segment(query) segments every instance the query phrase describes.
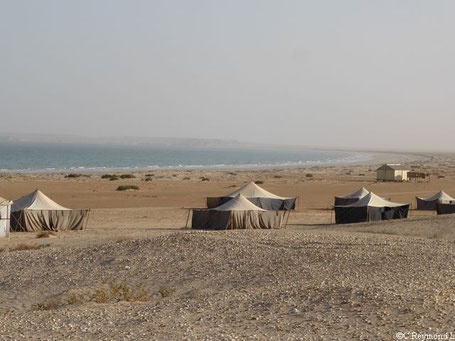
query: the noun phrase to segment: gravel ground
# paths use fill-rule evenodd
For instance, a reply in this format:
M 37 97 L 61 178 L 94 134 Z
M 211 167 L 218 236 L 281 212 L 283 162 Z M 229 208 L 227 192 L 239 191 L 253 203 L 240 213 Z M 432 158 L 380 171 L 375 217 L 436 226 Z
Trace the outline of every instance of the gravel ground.
M 88 247 L 50 247 L 34 250 L 0 252 L 0 339 L 85 340 L 164 340 L 240 340 L 244 339 L 295 340 L 344 340 L 348 339 L 393 340 L 396 332 L 414 331 L 424 333 L 455 332 L 455 243 L 445 240 L 331 231 L 255 231 L 193 232 L 181 231 L 174 234 Z M 139 286 L 151 294 L 144 302 L 127 301 L 96 303 L 91 295 L 113 281 L 133 287 Z M 59 302 L 54 306 L 42 308 L 48 302 Z

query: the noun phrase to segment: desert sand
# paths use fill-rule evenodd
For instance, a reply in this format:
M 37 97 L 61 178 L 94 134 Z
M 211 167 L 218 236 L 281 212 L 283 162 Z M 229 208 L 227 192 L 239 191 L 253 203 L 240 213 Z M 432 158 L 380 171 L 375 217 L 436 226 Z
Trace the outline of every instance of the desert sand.
M 37 188 L 62 205 L 73 208 L 91 208 L 91 214 L 87 230 L 62 232 L 40 238 L 38 233 L 12 233 L 10 239 L 0 238 L 0 339 L 87 340 L 241 340 L 245 339 L 270 340 L 394 340 L 396 332 L 439 333 L 455 332 L 455 217 L 411 211 L 407 220 L 335 226 L 330 208 L 333 204 L 333 196 L 349 194 L 362 186 L 394 201 L 415 204 L 415 196 L 429 196 L 442 189 L 455 196 L 455 156 L 447 154 L 435 154 L 407 163 L 431 174 L 431 182 L 405 183 L 376 183 L 375 175 L 376 164 L 258 170 L 173 170 L 133 173 L 137 178 L 109 181 L 96 174 L 75 178 L 65 178 L 65 174 L 3 174 L 0 178 L 0 197 L 15 199 Z M 279 195 L 299 197 L 298 209 L 291 214 L 287 228 L 280 230 L 206 232 L 185 229 L 188 207 L 204 207 L 204 197 L 228 193 L 250 181 L 261 181 L 264 188 Z M 139 185 L 139 191 L 117 192 L 117 185 Z

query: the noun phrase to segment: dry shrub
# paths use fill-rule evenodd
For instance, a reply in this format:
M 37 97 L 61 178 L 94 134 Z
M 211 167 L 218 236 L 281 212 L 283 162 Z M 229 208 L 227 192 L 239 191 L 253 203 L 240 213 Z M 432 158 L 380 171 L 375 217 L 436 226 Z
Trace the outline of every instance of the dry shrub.
M 131 241 L 131 238 L 125 237 L 121 237 L 119 238 L 114 242 L 118 244 L 124 242 Z
M 158 292 L 161 296 L 162 298 L 166 298 L 171 296 L 175 293 L 176 289 L 174 288 L 170 288 L 161 286 L 158 290 Z
M 124 174 L 120 175 L 120 178 L 123 179 L 129 179 L 136 178 L 136 176 L 132 174 Z
M 141 284 L 131 286 L 125 283 L 119 283 L 114 281 L 98 289 L 94 292 L 92 296 L 91 301 L 98 303 L 113 303 L 122 301 L 133 302 L 145 302 L 150 300 L 152 296 L 147 288 Z
M 116 190 L 119 191 L 124 191 L 135 190 L 139 190 L 139 187 L 135 185 L 120 185 L 122 186 L 118 186 Z
M 81 174 L 71 173 L 66 175 L 65 174 L 65 178 L 75 178 L 84 177 L 88 178 L 91 176 L 87 174 Z
M 18 245 L 10 249 L 10 251 L 15 251 L 32 250 L 38 250 L 42 247 L 40 245 L 32 244 L 18 244 Z
M 32 308 L 36 310 L 53 310 L 65 306 L 75 304 L 82 304 L 90 302 L 101 304 L 117 303 L 122 301 L 131 302 L 147 302 L 151 300 L 153 295 L 143 284 L 131 285 L 126 283 L 113 281 L 105 284 L 94 290 L 77 291 L 70 291 L 66 292 L 59 297 L 53 297 L 46 301 L 41 303 L 35 304 Z
M 55 298 L 50 298 L 48 301 L 40 303 L 33 305 L 34 310 L 52 310 L 57 308 L 61 306 L 61 302 L 59 299 Z
M 52 231 L 42 231 L 44 232 L 40 232 L 36 237 L 37 238 L 49 238 L 57 235 L 56 234 L 56 233 Z

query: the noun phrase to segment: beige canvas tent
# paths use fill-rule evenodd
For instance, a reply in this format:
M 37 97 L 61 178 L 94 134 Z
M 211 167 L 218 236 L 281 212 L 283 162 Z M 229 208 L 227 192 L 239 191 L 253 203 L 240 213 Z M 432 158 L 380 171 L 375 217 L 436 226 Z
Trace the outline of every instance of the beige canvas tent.
M 231 193 L 221 197 L 207 197 L 207 208 L 214 208 L 226 203 L 239 195 L 241 195 L 257 206 L 266 210 L 291 210 L 295 209 L 296 202 L 296 198 L 289 198 L 281 197 L 265 190 L 252 181 L 250 183 Z
M 11 228 L 15 231 L 33 231 L 50 230 L 54 231 L 71 230 L 81 230 L 85 229 L 87 224 L 89 211 L 85 209 L 79 210 L 74 210 L 66 208 L 58 204 L 38 190 L 35 191 L 21 198 L 14 201 L 11 210 Z
M 10 232 L 10 223 L 11 203 L 12 202 L 0 197 L 0 237 L 8 237 Z
M 213 229 L 217 230 L 228 229 L 264 229 L 281 228 L 283 223 L 284 211 L 267 211 L 255 205 L 241 194 L 231 200 L 215 208 L 209 209 L 193 209 L 192 226 L 193 229 Z
M 420 210 L 426 210 L 433 211 L 437 209 L 437 205 L 440 204 L 453 204 L 455 203 L 455 199 L 443 191 L 440 191 L 433 196 L 429 198 L 426 198 L 416 197 L 417 205 L 417 209 Z
M 383 220 L 400 219 L 407 218 L 410 204 L 405 204 L 395 203 L 384 199 L 371 192 L 363 198 L 353 204 L 341 206 L 335 206 L 335 215 L 336 223 L 339 224 L 363 222 Z

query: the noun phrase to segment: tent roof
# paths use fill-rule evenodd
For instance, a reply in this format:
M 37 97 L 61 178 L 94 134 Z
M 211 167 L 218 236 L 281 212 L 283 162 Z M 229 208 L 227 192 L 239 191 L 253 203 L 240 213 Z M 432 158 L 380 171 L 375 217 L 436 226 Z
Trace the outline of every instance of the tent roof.
M 12 203 L 12 202 L 8 200 L 1 197 L 0 198 L 0 206 L 4 206 L 11 205 Z
M 70 210 L 58 204 L 44 194 L 40 190 L 35 190 L 35 191 L 18 199 L 13 202 L 12 208 L 12 212 L 20 211 L 24 209 L 35 210 Z
M 385 164 L 383 165 L 376 170 L 409 170 L 409 167 L 406 167 L 400 164 Z
M 363 187 L 361 188 L 355 192 L 349 195 L 338 197 L 337 198 L 349 199 L 358 198 L 360 199 L 364 197 L 370 193 L 368 190 Z
M 408 204 L 395 203 L 384 199 L 378 196 L 372 192 L 370 192 L 370 193 L 358 201 L 352 204 L 343 206 L 336 206 L 339 207 L 367 207 L 365 206 L 374 207 L 397 207 L 406 205 Z
M 417 197 L 421 200 L 428 201 L 442 200 L 445 201 L 455 201 L 455 199 L 443 191 L 441 191 L 429 198 L 423 198 Z
M 262 198 L 279 199 L 283 200 L 287 198 L 278 196 L 272 193 L 267 191 L 259 186 L 253 182 L 251 182 L 246 185 L 235 191 L 225 196 L 234 198 L 240 194 L 247 198 Z
M 210 210 L 223 211 L 265 211 L 265 210 L 255 205 L 251 202 L 244 196 L 242 194 L 238 194 L 234 199 L 230 200 L 224 204 Z

